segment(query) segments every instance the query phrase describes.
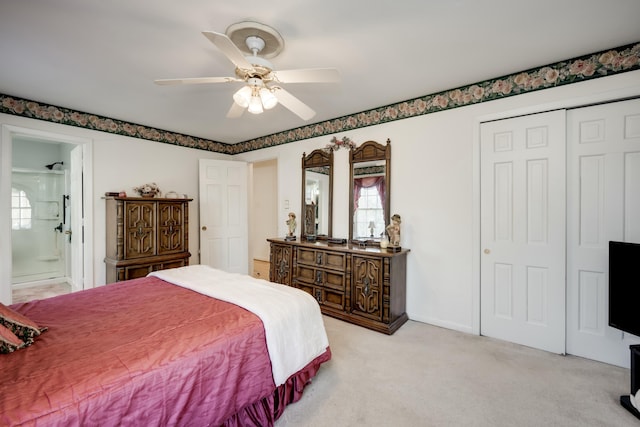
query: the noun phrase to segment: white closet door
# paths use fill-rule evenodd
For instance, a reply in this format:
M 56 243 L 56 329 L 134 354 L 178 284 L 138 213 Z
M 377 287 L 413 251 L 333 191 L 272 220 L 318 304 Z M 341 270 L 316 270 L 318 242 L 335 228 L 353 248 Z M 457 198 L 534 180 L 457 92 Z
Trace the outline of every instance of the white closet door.
M 629 368 L 629 345 L 640 343 L 640 339 L 608 326 L 608 241 L 613 240 L 640 243 L 640 99 L 575 109 L 568 112 L 568 168 L 567 173 L 569 185 L 568 202 L 567 329 L 567 351 L 572 354 Z
M 246 162 L 200 159 L 199 195 L 200 213 L 200 250 L 201 264 L 209 266 L 233 273 L 248 274 L 248 166 Z
M 565 353 L 565 170 L 566 166 L 565 147 L 565 110 L 556 111 L 481 124 L 481 334 L 557 353 Z

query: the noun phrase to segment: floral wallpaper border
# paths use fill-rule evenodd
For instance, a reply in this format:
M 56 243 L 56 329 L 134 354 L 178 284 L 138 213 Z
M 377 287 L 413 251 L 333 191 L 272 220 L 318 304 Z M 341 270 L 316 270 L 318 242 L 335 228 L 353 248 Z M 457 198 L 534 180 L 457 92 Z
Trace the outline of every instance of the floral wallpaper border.
M 325 121 L 234 144 L 224 143 L 158 129 L 60 107 L 0 94 L 0 112 L 15 115 L 159 142 L 232 155 L 307 139 L 408 118 L 559 86 L 640 69 L 640 42 L 560 62 L 433 94 L 428 95 L 362 112 Z

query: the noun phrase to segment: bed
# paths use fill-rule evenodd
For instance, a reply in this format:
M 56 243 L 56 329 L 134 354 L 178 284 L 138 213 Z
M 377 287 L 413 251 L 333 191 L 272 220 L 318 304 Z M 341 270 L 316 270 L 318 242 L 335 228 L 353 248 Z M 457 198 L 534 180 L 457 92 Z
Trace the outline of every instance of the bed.
M 47 299 L 12 305 L 4 308 L 24 316 L 45 331 L 36 336 L 31 345 L 0 356 L 0 425 L 70 426 L 79 425 L 121 426 L 125 425 L 184 426 L 217 426 L 272 425 L 288 405 L 300 399 L 304 388 L 317 373 L 322 363 L 331 359 L 331 353 L 317 302 L 308 294 L 293 288 L 242 275 L 229 274 L 203 266 L 192 266 L 158 272 L 150 276 Z M 251 295 L 248 302 L 236 302 L 246 294 Z

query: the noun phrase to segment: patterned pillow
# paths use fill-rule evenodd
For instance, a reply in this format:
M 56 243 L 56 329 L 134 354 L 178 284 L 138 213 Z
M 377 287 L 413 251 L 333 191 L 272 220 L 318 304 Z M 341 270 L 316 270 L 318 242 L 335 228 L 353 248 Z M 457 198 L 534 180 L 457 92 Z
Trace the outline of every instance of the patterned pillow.
M 1 325 L 0 326 L 0 354 L 5 354 L 10 353 L 21 348 L 25 347 L 25 343 L 7 328 Z
M 31 345 L 37 336 L 38 336 L 43 332 L 47 330 L 47 327 L 41 327 L 27 317 L 8 307 L 1 303 L 0 304 L 0 325 L 4 326 L 8 329 L 20 339 L 23 341 L 26 346 Z

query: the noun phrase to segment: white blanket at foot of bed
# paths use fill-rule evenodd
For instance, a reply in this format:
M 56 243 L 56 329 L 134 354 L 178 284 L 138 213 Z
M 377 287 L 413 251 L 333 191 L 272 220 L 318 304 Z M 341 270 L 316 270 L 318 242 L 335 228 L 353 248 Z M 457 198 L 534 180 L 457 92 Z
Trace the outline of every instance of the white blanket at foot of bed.
M 193 265 L 179 268 L 158 271 L 149 274 L 171 283 L 242 307 L 257 315 L 263 322 L 275 386 L 280 386 L 292 375 L 304 367 L 312 360 L 324 352 L 329 344 L 318 303 L 312 296 L 305 292 L 294 288 L 239 274 L 229 273 L 203 265 Z

